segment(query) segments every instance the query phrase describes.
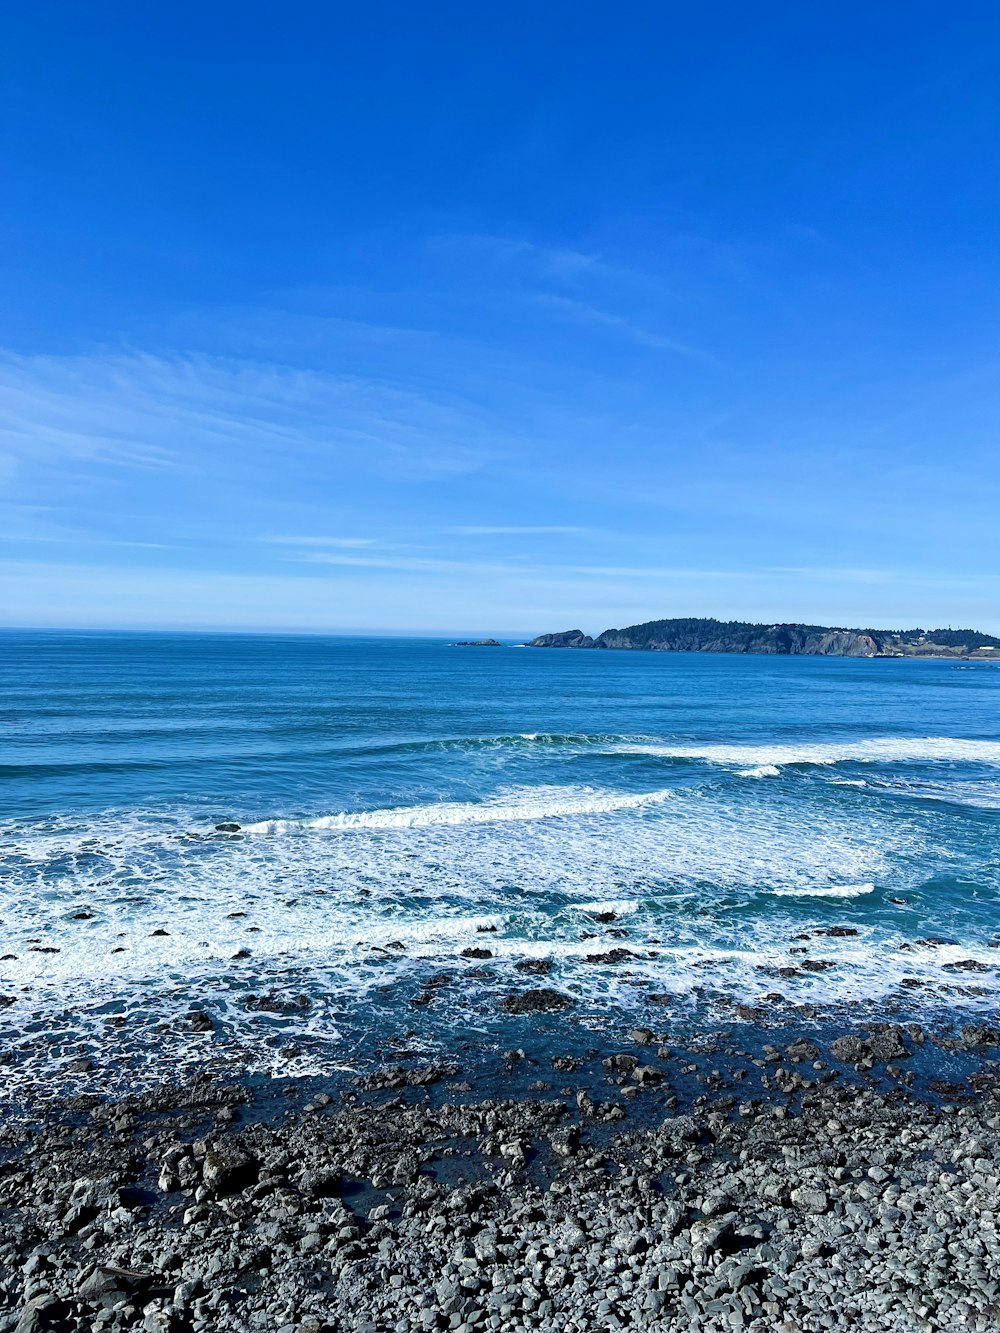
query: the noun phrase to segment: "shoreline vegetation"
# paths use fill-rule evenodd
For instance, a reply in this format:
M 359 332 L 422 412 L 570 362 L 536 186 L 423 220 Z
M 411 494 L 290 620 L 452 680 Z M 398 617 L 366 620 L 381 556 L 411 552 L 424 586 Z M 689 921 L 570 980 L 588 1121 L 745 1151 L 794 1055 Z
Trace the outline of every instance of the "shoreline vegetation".
M 527 647 L 620 650 L 889 658 L 909 657 L 990 660 L 1000 661 L 1000 637 L 966 629 L 903 630 L 897 631 L 816 626 L 798 623 L 763 624 L 702 618 L 676 618 L 650 621 L 620 629 L 608 629 L 594 638 L 577 629 L 543 634 L 529 641 Z
M 553 1054 L 523 1019 L 522 1047 L 505 1053 L 503 1070 L 487 1079 L 449 1059 L 387 1066 L 368 1075 L 277 1081 L 273 1089 L 208 1074 L 116 1099 L 76 1096 L 0 1126 L 0 1329 L 14 1333 L 140 1329 L 156 1333 L 273 1330 L 277 1333 L 479 1333 L 595 1333 L 599 1331 L 797 1333 L 848 1327 L 873 1333 L 996 1328 L 1000 1319 L 1000 1264 L 995 1227 L 1000 1171 L 1000 1088 L 994 1059 L 1000 1032 L 974 1024 L 941 1039 L 913 1024 L 872 1023 L 862 1030 L 769 1031 L 741 1075 L 725 1032 L 660 1048 L 658 1035 L 641 1028 L 580 1058 Z M 913 1083 L 905 1067 L 942 1039 L 974 1058 L 960 1082 Z M 683 1075 L 698 1067 L 692 1091 L 683 1092 Z

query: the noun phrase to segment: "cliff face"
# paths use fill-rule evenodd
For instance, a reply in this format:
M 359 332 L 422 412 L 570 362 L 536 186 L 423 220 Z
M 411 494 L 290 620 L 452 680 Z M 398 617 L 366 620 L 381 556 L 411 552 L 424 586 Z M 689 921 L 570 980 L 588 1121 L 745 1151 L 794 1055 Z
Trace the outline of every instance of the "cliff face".
M 561 632 L 552 633 L 539 636 L 527 645 L 533 647 L 557 647 L 580 648 L 595 648 L 595 640 L 578 629 Z
M 577 629 L 542 635 L 531 641 L 528 646 L 686 652 L 713 652 L 782 655 L 824 655 L 867 658 L 913 656 L 975 657 L 1000 659 L 1000 639 L 973 631 L 887 631 L 848 629 L 791 623 L 770 625 L 688 618 L 651 621 L 621 629 L 608 629 L 594 639 Z

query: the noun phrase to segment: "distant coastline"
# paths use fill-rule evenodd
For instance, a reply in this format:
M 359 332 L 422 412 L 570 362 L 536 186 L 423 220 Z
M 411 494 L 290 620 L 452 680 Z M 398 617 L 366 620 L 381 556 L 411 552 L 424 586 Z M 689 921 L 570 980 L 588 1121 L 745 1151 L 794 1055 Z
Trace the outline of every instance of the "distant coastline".
M 577 629 L 540 635 L 529 642 L 527 647 L 677 652 L 706 652 L 768 655 L 807 655 L 870 658 L 898 658 L 909 657 L 990 660 L 1000 661 L 1000 638 L 970 629 L 896 630 L 859 629 L 791 623 L 767 624 L 700 618 L 659 619 L 618 629 L 607 629 L 594 639 Z

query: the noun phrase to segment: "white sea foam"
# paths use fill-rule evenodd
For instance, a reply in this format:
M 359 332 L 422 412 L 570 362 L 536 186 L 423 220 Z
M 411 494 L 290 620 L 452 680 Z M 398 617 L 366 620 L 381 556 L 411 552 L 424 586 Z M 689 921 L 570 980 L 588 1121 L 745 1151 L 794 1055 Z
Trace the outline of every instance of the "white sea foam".
M 527 788 L 480 802 L 441 803 L 353 812 L 342 812 L 305 820 L 283 819 L 265 820 L 246 826 L 245 832 L 257 834 L 279 834 L 309 829 L 342 832 L 357 830 L 409 829 L 600 815 L 658 805 L 675 796 L 671 789 L 636 794 L 580 788 Z
M 815 886 L 806 886 L 778 888 L 769 891 L 775 896 L 784 897 L 813 897 L 854 898 L 873 893 L 876 887 L 874 883 L 850 884 Z
M 871 763 L 940 762 L 967 762 L 1000 767 L 1000 743 L 983 740 L 942 737 L 907 738 L 882 737 L 859 741 L 800 742 L 752 744 L 695 744 L 647 742 L 624 742 L 613 747 L 615 753 L 641 754 L 672 759 L 694 759 L 722 765 L 752 768 L 796 764 L 827 765 L 845 762 Z
M 767 777 L 780 776 L 781 770 L 779 766 L 772 764 L 763 764 L 756 767 L 747 769 L 739 770 L 737 775 L 743 777 L 755 779 L 759 779 Z
M 880 779 L 873 784 L 880 790 L 892 794 L 920 800 L 934 801 L 993 811 L 1000 810 L 1000 783 L 979 781 L 943 782 Z
M 821 1001 L 889 995 L 905 975 L 956 988 L 969 979 L 944 969 L 946 950 L 895 953 L 898 934 L 864 924 L 874 883 L 899 894 L 924 884 L 937 871 L 958 876 L 965 867 L 953 844 L 941 853 L 924 802 L 872 802 L 863 819 L 819 785 L 746 782 L 636 793 L 593 786 L 510 787 L 481 802 L 437 802 L 280 823 L 281 836 L 223 837 L 190 811 L 103 814 L 84 821 L 54 818 L 0 827 L 6 870 L 5 895 L 18 909 L 3 914 L 4 989 L 17 1002 L 0 1015 L 8 1032 L 32 1012 L 68 1045 L 87 1022 L 103 1042 L 101 1005 L 117 1006 L 143 1022 L 168 1021 L 199 996 L 246 1029 L 245 990 L 297 989 L 316 997 L 302 1031 L 333 1045 L 352 1006 L 381 1006 L 387 986 L 426 978 L 431 968 L 474 974 L 437 995 L 431 1008 L 442 1022 L 485 986 L 499 987 L 519 974 L 504 969 L 524 958 L 552 959 L 556 979 L 596 1007 L 619 1002 L 635 1012 L 637 983 L 681 997 L 715 992 L 750 999 L 774 989 L 776 974 L 789 966 L 789 938 L 814 919 L 828 923 L 834 910 L 862 926 L 861 937 L 823 939 L 822 952 L 837 965 L 822 973 L 801 973 L 780 985 Z M 628 937 L 613 936 L 580 915 L 604 911 L 627 914 Z M 630 951 L 617 968 L 586 961 L 613 946 Z M 493 963 L 462 958 L 471 946 L 489 950 Z M 266 1068 L 274 1053 L 262 1044 L 255 1058 Z M 978 851 L 975 874 L 990 901 Z M 975 985 L 993 987 L 997 978 L 984 972 Z M 978 956 L 965 945 L 952 961 Z M 35 940 L 59 953 L 33 952 Z

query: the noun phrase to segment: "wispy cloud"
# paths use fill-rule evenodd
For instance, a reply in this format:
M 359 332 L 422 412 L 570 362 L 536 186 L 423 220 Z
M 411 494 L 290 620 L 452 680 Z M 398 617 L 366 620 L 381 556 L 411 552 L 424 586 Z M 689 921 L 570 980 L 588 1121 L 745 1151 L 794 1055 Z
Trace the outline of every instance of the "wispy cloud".
M 21 465 L 63 461 L 149 468 L 178 467 L 200 471 L 213 456 L 246 458 L 248 449 L 289 457 L 336 453 L 363 466 L 392 468 L 396 477 L 416 479 L 475 471 L 503 452 L 503 430 L 487 412 L 443 391 L 423 392 L 413 386 L 236 358 L 198 356 L 172 357 L 115 353 L 72 357 L 3 357 L 0 361 L 0 403 L 5 419 L 0 431 L 0 453 Z
M 436 247 L 477 253 L 481 256 L 485 255 L 499 262 L 513 262 L 528 267 L 541 276 L 564 278 L 571 278 L 583 272 L 607 269 L 599 255 L 569 246 L 550 246 L 522 238 L 494 234 L 472 233 L 452 233 L 432 238 Z
M 376 544 L 374 538 L 331 536 L 270 536 L 262 539 L 267 543 L 281 545 L 316 547 L 329 547 L 351 549 L 369 547 Z
M 448 530 L 456 534 L 474 536 L 511 535 L 519 536 L 540 535 L 580 535 L 588 533 L 592 530 L 583 526 L 569 525 L 459 525 Z
M 355 555 L 313 551 L 297 557 L 301 561 L 309 564 L 361 569 L 374 569 L 427 574 L 458 574 L 469 575 L 524 573 L 526 567 L 503 562 L 466 561 L 446 558 L 400 555 Z
M 67 531 L 61 534 L 55 533 L 44 534 L 16 532 L 10 533 L 0 532 L 0 540 L 9 544 L 32 543 L 43 543 L 69 545 L 76 547 L 88 547 L 92 546 L 133 548 L 157 550 L 175 549 L 176 544 L 159 542 L 112 538 Z
M 284 573 L 221 571 L 217 569 L 1 561 L 0 582 L 4 589 L 0 625 L 172 626 L 209 628 L 344 629 L 431 631 L 436 627 L 498 633 L 508 630 L 534 633 L 578 624 L 590 632 L 646 620 L 652 615 L 705 615 L 766 621 L 811 619 L 819 623 L 893 625 L 962 622 L 996 629 L 996 579 L 958 579 L 936 591 L 929 609 L 920 581 L 914 577 L 910 590 L 855 587 L 849 600 L 834 586 L 820 598 L 813 579 L 768 576 L 765 570 L 658 570 L 659 582 L 647 581 L 636 589 L 633 570 L 597 569 L 572 574 L 563 569 L 499 568 L 495 574 L 456 561 L 439 570 L 418 569 L 401 579 L 395 569 L 306 569 Z
M 761 571 L 752 569 L 695 569 L 682 567 L 563 564 L 547 564 L 534 560 L 509 558 L 498 561 L 469 560 L 397 554 L 373 555 L 358 555 L 309 550 L 294 558 L 309 564 L 435 574 L 472 576 L 495 575 L 534 579 L 583 579 L 597 577 L 635 580 L 706 579 L 754 579 Z
M 699 349 L 663 336 L 647 329 L 625 317 L 601 308 L 589 302 L 559 294 L 549 293 L 539 293 L 533 298 L 538 305 L 582 325 L 594 327 L 620 335 L 649 348 L 670 352 L 686 357 L 703 359 L 708 355 Z
M 26 459 L 37 461 L 40 456 L 140 468 L 161 468 L 175 461 L 175 451 L 162 440 L 136 429 L 143 407 L 133 399 L 131 410 L 124 403 L 136 378 L 124 376 L 121 361 L 96 363 L 90 358 L 31 357 L 6 355 L 0 363 L 0 456 L 15 462 Z

